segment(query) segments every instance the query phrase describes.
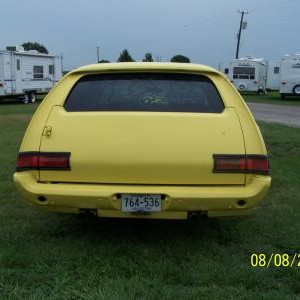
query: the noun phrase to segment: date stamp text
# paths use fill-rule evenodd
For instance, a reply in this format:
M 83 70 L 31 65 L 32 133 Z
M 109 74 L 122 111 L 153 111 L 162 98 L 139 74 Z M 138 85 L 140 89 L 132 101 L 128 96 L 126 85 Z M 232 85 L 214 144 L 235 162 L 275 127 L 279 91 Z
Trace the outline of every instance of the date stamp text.
M 283 253 L 284 254 L 274 253 L 267 254 L 261 253 L 252 253 L 250 257 L 250 263 L 251 267 L 259 268 L 280 267 L 299 267 L 300 269 L 300 253 L 291 254 Z

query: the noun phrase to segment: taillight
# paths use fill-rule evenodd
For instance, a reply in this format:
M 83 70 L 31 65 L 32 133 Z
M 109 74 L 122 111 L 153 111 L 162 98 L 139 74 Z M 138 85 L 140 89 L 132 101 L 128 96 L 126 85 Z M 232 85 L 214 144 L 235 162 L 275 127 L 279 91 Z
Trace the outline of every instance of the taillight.
M 21 172 L 19 171 L 32 170 L 70 170 L 70 152 L 20 152 L 17 162 L 17 166 L 16 171 Z
M 213 172 L 218 173 L 246 173 L 261 174 L 265 175 L 269 174 L 269 164 L 268 157 L 264 155 L 221 155 L 217 154 L 213 155 L 214 163 L 214 167 Z
M 286 82 L 284 81 L 282 81 L 282 85 L 286 85 Z
M 38 161 L 39 160 L 38 156 L 38 152 L 22 152 L 24 153 L 19 153 L 19 156 L 17 162 L 17 171 L 27 170 L 32 169 L 38 169 L 39 164 Z

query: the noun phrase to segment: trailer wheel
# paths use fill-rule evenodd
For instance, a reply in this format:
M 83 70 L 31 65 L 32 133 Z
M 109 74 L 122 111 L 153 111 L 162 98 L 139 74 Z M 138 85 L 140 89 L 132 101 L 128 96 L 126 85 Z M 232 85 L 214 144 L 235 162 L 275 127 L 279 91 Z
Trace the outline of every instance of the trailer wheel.
M 28 104 L 29 100 L 29 96 L 27 93 L 17 98 L 23 103 L 26 104 Z
M 240 82 L 242 83 L 239 83 L 238 87 L 239 91 L 243 91 L 242 92 L 246 90 L 246 84 L 244 82 Z
M 285 95 L 284 94 L 280 94 L 281 98 L 281 99 L 285 99 Z
M 36 93 L 33 91 L 29 93 L 29 100 L 32 104 L 33 103 L 36 101 Z
M 300 96 L 300 85 L 295 85 L 293 89 L 293 93 L 297 96 Z

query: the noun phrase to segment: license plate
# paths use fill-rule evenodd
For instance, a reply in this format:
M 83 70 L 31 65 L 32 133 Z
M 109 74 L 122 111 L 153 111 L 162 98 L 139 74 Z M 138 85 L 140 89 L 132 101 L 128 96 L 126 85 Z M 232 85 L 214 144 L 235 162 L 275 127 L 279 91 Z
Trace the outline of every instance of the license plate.
M 162 198 L 161 195 L 157 194 L 121 194 L 121 198 L 122 210 L 124 212 L 152 212 L 161 211 L 161 202 Z

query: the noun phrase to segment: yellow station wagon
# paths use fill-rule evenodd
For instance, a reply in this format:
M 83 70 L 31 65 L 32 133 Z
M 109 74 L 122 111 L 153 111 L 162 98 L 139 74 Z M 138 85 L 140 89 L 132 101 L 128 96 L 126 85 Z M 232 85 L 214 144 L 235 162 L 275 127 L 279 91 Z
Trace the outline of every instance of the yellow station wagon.
M 41 103 L 30 123 L 23 140 L 18 158 L 14 180 L 20 191 L 32 204 L 52 211 L 76 213 L 87 212 L 103 217 L 186 219 L 201 216 L 231 216 L 247 214 L 260 204 L 270 187 L 269 165 L 266 149 L 260 131 L 244 101 L 229 81 L 221 73 L 207 66 L 178 63 L 109 63 L 86 66 L 76 69 L 63 78 Z

